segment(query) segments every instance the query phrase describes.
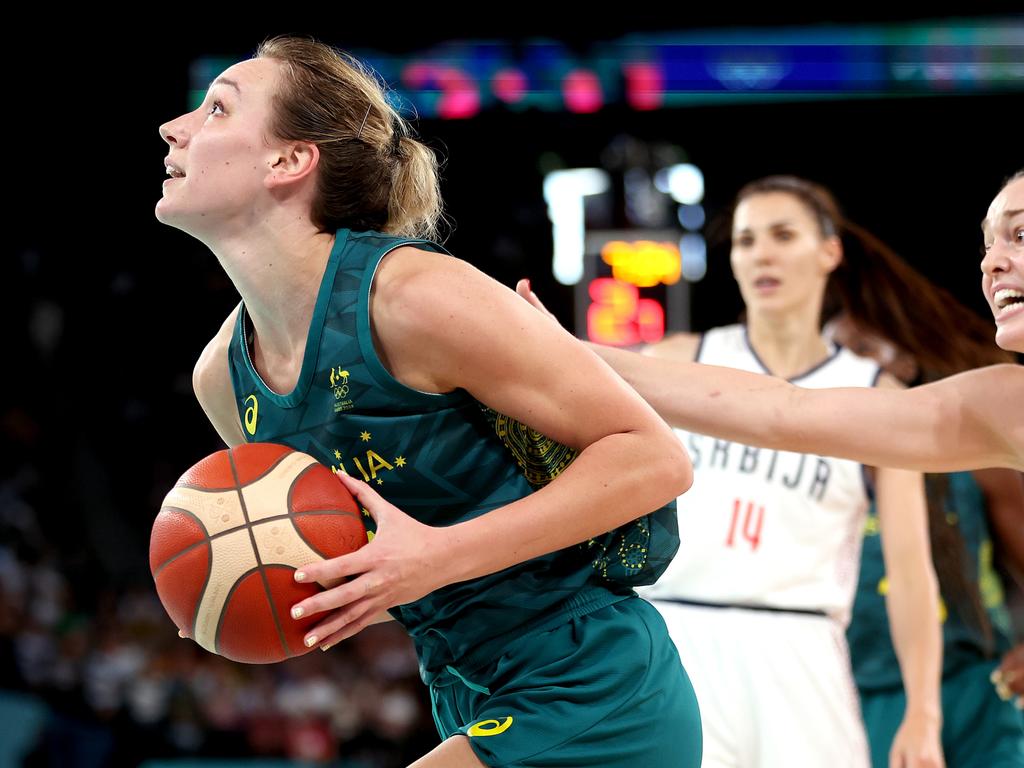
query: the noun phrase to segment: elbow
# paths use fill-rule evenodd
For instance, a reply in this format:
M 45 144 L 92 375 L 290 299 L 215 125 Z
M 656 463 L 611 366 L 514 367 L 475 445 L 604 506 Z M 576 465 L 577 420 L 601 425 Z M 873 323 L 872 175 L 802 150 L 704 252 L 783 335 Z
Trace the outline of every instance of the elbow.
M 681 441 L 677 438 L 675 434 L 670 432 L 663 455 L 665 467 L 664 472 L 666 486 L 670 485 L 673 490 L 672 497 L 677 497 L 689 490 L 693 483 L 693 467 L 689 456 Z

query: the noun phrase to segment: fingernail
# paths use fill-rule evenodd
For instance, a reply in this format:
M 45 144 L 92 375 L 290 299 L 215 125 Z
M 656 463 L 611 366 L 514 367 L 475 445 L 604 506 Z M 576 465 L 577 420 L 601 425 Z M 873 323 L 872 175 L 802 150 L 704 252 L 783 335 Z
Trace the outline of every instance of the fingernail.
M 299 582 L 303 582 L 306 578 L 306 574 L 301 571 L 296 571 L 294 575 L 295 581 Z
M 332 646 L 330 644 L 326 644 L 320 647 L 321 651 L 325 652 L 329 650 Z
M 526 283 L 528 290 L 532 292 L 532 285 L 530 280 L 528 279 L 526 279 Z
M 304 610 L 301 606 L 295 605 L 291 611 L 291 615 L 293 619 L 297 619 L 301 618 L 304 614 Z
M 179 638 L 186 639 L 187 639 L 187 635 L 183 632 L 185 631 L 178 629 L 178 634 Z
M 1010 701 L 1013 696 L 1012 692 L 1007 685 L 1001 684 L 996 684 L 996 692 L 1000 699 L 1004 701 Z
M 305 639 L 305 645 L 311 648 L 318 643 L 318 637 L 315 635 L 311 635 Z
M 994 684 L 999 684 L 1002 680 L 1002 672 L 998 669 L 992 671 L 990 675 L 990 681 Z

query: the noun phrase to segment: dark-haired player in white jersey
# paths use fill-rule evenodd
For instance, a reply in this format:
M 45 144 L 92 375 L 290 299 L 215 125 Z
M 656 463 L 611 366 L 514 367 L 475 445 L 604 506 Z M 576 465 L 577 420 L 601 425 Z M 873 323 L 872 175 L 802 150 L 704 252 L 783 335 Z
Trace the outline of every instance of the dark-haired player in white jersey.
M 871 492 L 879 501 L 894 618 L 893 633 L 908 697 L 908 708 L 893 745 L 892 760 L 907 766 L 942 766 L 938 688 L 941 656 L 935 578 L 930 562 L 922 481 L 916 473 L 887 469 L 869 470 L 851 461 L 810 454 L 767 450 L 695 434 L 683 435 L 695 468 L 695 484 L 680 510 L 681 550 L 665 575 L 647 594 L 666 617 L 697 692 L 705 728 L 705 766 L 868 765 L 868 753 L 844 637 L 857 577 L 860 538 Z M 907 290 L 931 287 L 878 240 L 843 219 L 831 195 L 818 185 L 791 177 L 774 177 L 749 184 L 740 192 L 733 219 L 732 267 L 747 306 L 747 325 L 715 329 L 701 336 L 679 335 L 648 349 L 650 357 L 610 349 L 605 357 L 665 416 L 664 400 L 645 390 L 645 383 L 672 392 L 678 382 L 631 371 L 675 366 L 697 379 L 709 367 L 691 365 L 696 361 L 786 379 L 803 388 L 900 386 L 894 378 L 881 376 L 876 364 L 826 342 L 820 331 L 827 296 L 869 328 L 882 329 L 928 361 L 949 351 L 915 345 L 917 313 L 933 308 L 926 299 L 914 308 L 900 305 Z
M 940 650 L 936 588 L 929 556 L 923 483 L 918 473 L 886 469 L 867 471 L 857 462 L 810 454 L 773 451 L 691 433 L 681 434 L 695 468 L 695 484 L 679 510 L 681 549 L 663 577 L 644 593 L 664 615 L 698 695 L 705 735 L 704 765 L 716 768 L 780 768 L 791 765 L 868 766 L 869 756 L 844 636 L 857 580 L 862 531 L 871 494 L 877 496 L 894 608 L 893 634 L 910 703 L 893 748 L 893 757 L 907 766 L 941 766 L 938 689 Z M 825 341 L 819 329 L 827 290 L 845 291 L 854 258 L 875 265 L 863 252 L 843 248 L 841 218 L 830 195 L 821 187 L 790 176 L 752 182 L 740 192 L 733 218 L 731 264 L 746 305 L 746 323 L 670 339 L 649 349 L 649 353 L 777 376 L 807 388 L 897 386 L 875 363 Z

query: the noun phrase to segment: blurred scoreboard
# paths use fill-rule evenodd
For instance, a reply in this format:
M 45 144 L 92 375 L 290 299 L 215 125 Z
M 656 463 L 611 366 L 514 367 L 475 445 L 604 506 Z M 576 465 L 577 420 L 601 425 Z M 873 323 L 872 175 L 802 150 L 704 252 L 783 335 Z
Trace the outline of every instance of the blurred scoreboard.
M 623 346 L 657 342 L 664 337 L 668 329 L 685 330 L 689 328 L 689 283 L 682 279 L 682 258 L 679 246 L 680 233 L 675 230 L 655 231 L 627 230 L 623 231 L 594 231 L 586 234 L 583 278 L 575 287 L 575 327 L 577 335 L 601 344 Z
M 704 182 L 702 170 L 690 163 L 678 163 L 664 167 L 642 162 L 616 168 L 574 168 L 551 171 L 544 179 L 543 191 L 552 227 L 552 271 L 559 283 L 574 286 L 574 331 L 579 337 L 607 345 L 624 346 L 658 342 L 668 331 L 690 330 L 690 285 L 704 277 L 706 269 L 706 245 L 702 231 L 705 221 L 703 206 Z M 663 154 L 635 141 L 630 155 L 649 158 Z

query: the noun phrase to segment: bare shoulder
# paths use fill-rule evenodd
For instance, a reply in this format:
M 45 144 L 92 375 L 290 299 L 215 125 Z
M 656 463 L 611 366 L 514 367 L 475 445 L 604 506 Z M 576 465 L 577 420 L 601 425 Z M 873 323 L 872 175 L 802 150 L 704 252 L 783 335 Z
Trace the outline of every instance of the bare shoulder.
M 457 289 L 467 280 L 491 280 L 463 260 L 445 254 L 422 250 L 411 246 L 403 246 L 393 250 L 382 259 L 373 282 L 373 301 L 387 307 L 412 303 L 418 306 L 426 307 L 444 303 L 451 291 Z M 443 290 L 441 295 L 431 292 Z
M 449 392 L 456 386 L 451 378 L 459 373 L 451 356 L 455 348 L 466 349 L 484 346 L 495 317 L 511 328 L 517 314 L 527 315 L 537 312 L 515 294 L 469 264 L 457 258 L 403 246 L 384 256 L 374 280 L 371 297 L 371 325 L 375 346 L 383 364 L 398 381 L 414 389 L 427 392 Z M 441 365 L 441 360 L 448 360 L 452 365 Z
M 228 352 L 240 307 L 236 307 L 228 316 L 216 334 L 202 351 L 193 371 L 193 389 L 200 404 L 213 426 L 227 445 L 235 445 L 245 442 L 236 410 L 229 370 Z
M 945 379 L 930 386 L 950 394 L 955 393 L 956 399 L 966 407 L 977 409 L 1000 409 L 1006 416 L 1014 403 L 1019 405 L 1024 397 L 1024 366 L 1013 364 L 1000 364 L 968 371 Z
M 193 372 L 193 385 L 197 395 L 201 400 L 203 393 L 229 382 L 228 369 L 228 351 L 240 307 L 236 306 L 224 321 L 215 335 L 207 344 L 200 355 Z
M 692 333 L 675 333 L 654 344 L 649 345 L 643 349 L 643 354 L 656 357 L 679 360 L 691 361 L 695 360 L 701 340 L 701 335 Z
M 482 318 L 496 315 L 511 322 L 518 315 L 528 316 L 533 310 L 528 306 L 518 306 L 522 302 L 515 293 L 463 260 L 444 254 L 424 251 L 411 247 L 401 247 L 385 256 L 374 280 L 371 309 L 376 331 L 381 339 L 398 334 L 412 340 L 428 340 L 436 336 L 448 337 L 468 326 L 477 331 Z
M 969 427 L 983 432 L 1004 458 L 1001 465 L 1024 470 L 1024 407 L 1024 367 L 1013 364 L 1002 364 L 974 370 L 953 376 L 931 385 L 936 393 L 941 392 L 948 417 L 957 419 Z
M 978 385 L 993 386 L 1008 390 L 1008 394 L 1019 394 L 1024 393 L 1024 366 L 1010 363 L 1004 363 L 974 370 L 961 374 L 956 377 L 965 380 L 970 379 Z

